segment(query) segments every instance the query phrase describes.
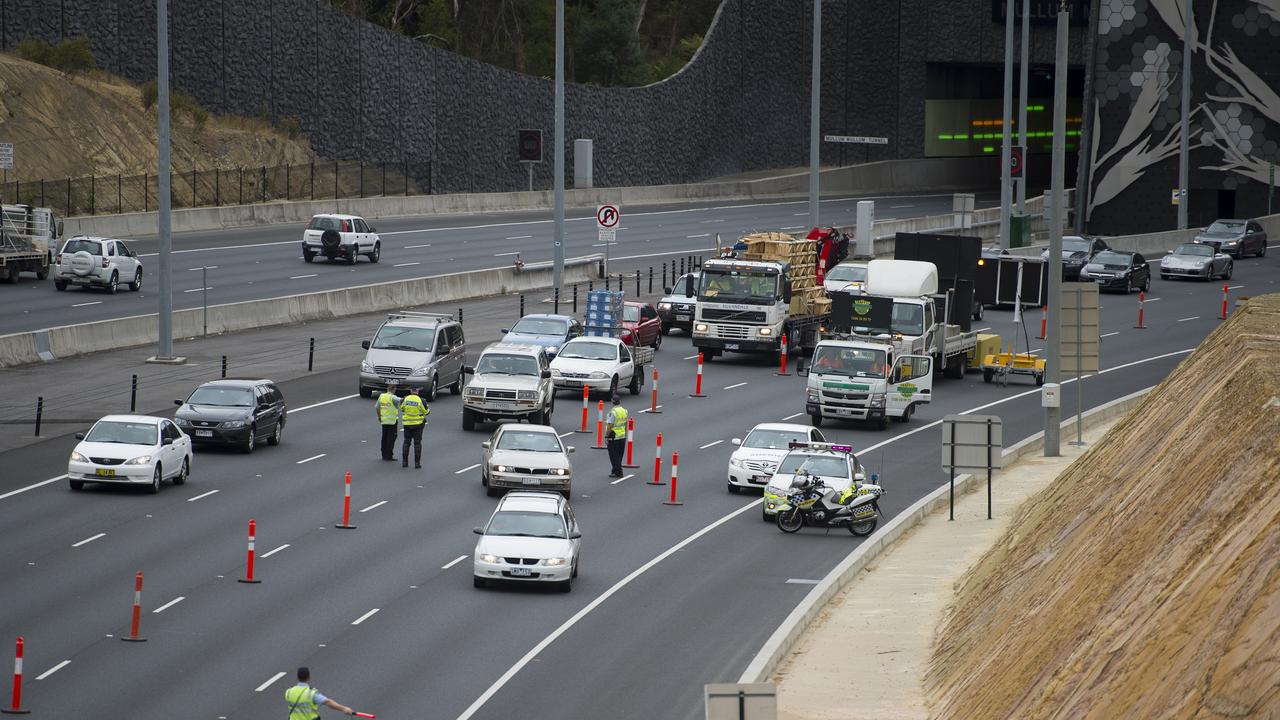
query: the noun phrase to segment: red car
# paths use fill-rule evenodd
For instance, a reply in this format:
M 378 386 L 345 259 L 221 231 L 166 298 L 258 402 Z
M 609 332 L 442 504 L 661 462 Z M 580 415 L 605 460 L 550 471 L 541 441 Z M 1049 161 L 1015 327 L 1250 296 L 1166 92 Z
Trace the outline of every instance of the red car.
M 625 302 L 623 309 L 623 332 L 620 340 L 628 344 L 643 345 L 658 349 L 661 344 L 661 321 L 653 304 L 637 302 Z

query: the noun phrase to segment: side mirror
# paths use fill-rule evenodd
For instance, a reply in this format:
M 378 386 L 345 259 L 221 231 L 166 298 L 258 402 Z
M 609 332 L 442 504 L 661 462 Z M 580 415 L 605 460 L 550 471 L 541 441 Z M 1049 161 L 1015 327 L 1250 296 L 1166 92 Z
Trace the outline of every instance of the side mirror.
M 370 226 L 369 228 L 369 232 L 374 233 L 376 233 L 377 232 L 375 227 Z
M 579 539 L 583 536 L 580 531 L 572 531 L 569 536 L 569 539 Z
M 504 335 L 510 332 L 510 328 L 501 328 L 500 331 Z
M 366 350 L 370 349 L 371 344 L 370 341 L 366 340 L 361 342 L 361 347 Z
M 663 290 L 665 295 L 671 295 L 672 293 L 672 287 L 667 286 Z
M 81 432 L 82 433 L 76 433 L 74 437 L 78 440 L 84 440 L 85 436 L 85 433 Z
M 694 290 L 691 283 L 687 283 L 685 290 L 685 298 L 693 298 L 695 295 Z
M 60 219 L 56 224 L 56 237 L 61 237 L 64 232 L 64 222 Z
M 792 296 L 792 288 L 789 280 L 783 287 L 782 299 L 784 303 L 790 303 Z
M 175 399 L 173 403 L 177 406 L 182 406 L 184 403 L 184 401 L 180 399 Z
M 484 441 L 480 444 L 483 449 L 487 450 L 491 449 L 491 441 Z
M 730 443 L 735 446 L 740 446 L 741 444 L 741 438 L 731 438 Z
M 162 446 L 169 446 L 173 444 L 173 438 L 169 437 L 164 437 L 161 442 Z
M 569 454 L 573 454 L 575 451 L 575 447 L 573 446 L 566 446 L 566 452 Z
M 475 370 L 473 366 L 466 366 L 464 365 L 460 371 L 464 374 L 474 374 Z
M 483 528 L 479 526 L 473 528 L 473 533 L 479 535 L 483 535 Z
M 796 369 L 797 376 L 806 377 L 809 375 L 809 368 L 805 365 L 803 356 L 797 358 Z
M 543 379 L 547 379 L 551 378 L 551 372 L 548 368 L 541 371 L 540 376 Z

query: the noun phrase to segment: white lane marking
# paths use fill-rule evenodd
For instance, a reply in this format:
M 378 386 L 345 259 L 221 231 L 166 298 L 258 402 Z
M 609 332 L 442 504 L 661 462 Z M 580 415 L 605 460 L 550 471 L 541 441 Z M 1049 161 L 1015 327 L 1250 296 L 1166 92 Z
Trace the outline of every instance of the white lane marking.
M 37 680 L 43 680 L 50 676 L 59 670 L 69 665 L 71 661 L 69 660 L 64 660 L 58 663 L 35 678 Z
M 781 419 L 784 421 L 790 420 L 801 416 L 806 414 L 802 412 L 798 412 Z
M 321 458 L 326 456 L 326 453 L 322 453 L 299 461 L 294 464 L 304 464 Z
M 299 412 L 340 402 L 358 397 L 358 394 L 353 394 L 315 403 L 291 410 L 289 412 Z
M 72 547 L 75 548 L 80 547 L 101 538 L 107 534 L 103 532 L 82 540 L 73 544 Z
M 303 274 L 305 275 L 293 276 L 289 277 L 289 279 L 303 279 L 308 278 L 317 277 L 317 274 Z
M 408 262 L 404 263 L 394 264 L 393 267 L 406 267 L 420 265 L 420 262 L 414 261 L 416 262 Z
M 650 408 L 646 408 L 639 411 L 637 412 L 641 413 L 645 413 L 650 412 L 655 408 L 651 407 Z M 656 409 L 660 409 L 664 406 L 660 404 L 656 406 Z
M 188 271 L 194 271 L 214 269 L 218 269 L 218 266 L 202 266 L 198 267 L 188 268 Z
M 812 585 L 816 585 L 821 581 L 813 579 L 790 578 L 785 581 L 785 584 Z
M 495 253 L 493 257 L 501 257 L 505 256 L 518 255 L 520 251 L 510 251 L 512 252 Z
M 1113 332 L 1100 335 L 1100 338 L 1104 338 L 1117 335 L 1120 334 L 1118 331 L 1117 332 Z
M 186 502 L 193 502 L 220 492 L 220 490 L 215 489 L 193 497 L 187 499 Z
M 714 248 L 690 248 L 686 249 L 628 256 L 621 256 L 612 258 L 613 261 L 637 259 L 641 259 L 674 255 L 684 255 L 692 253 L 697 253 L 714 251 Z
M 264 559 L 273 555 L 290 547 L 291 545 L 286 543 L 267 552 L 259 556 L 259 559 Z
M 374 608 L 362 615 L 351 623 L 353 625 L 359 625 L 370 617 L 379 612 L 379 608 Z
M 1227 289 L 1239 289 L 1244 287 L 1244 285 L 1232 285 L 1227 287 L 1229 288 Z
M 1179 322 L 1184 322 L 1189 321 L 1196 320 L 1200 318 L 1200 316 L 1191 316 L 1193 317 L 1183 318 L 1176 321 Z
M 455 471 L 455 475 L 460 475 L 480 467 L 480 463 L 477 463 L 461 469 L 457 471 Z
M 744 386 L 748 384 L 747 382 L 741 382 L 729 386 L 725 386 L 723 389 L 727 390 L 729 389 L 733 389 Z
M 90 302 L 86 302 L 71 305 L 72 308 L 89 306 L 100 304 L 103 302 L 101 301 L 94 301 Z
M 699 449 L 707 449 L 717 445 L 723 443 L 723 440 L 717 440 L 701 446 L 700 445 Z
M 265 690 L 277 681 L 286 675 L 286 672 L 282 671 L 274 675 L 269 679 L 255 689 L 255 692 L 262 692 Z
M 215 289 L 211 286 L 206 287 L 195 288 L 182 291 L 185 293 L 191 293 L 205 291 Z
M 6 499 L 12 496 L 20 494 L 67 478 L 68 477 L 64 474 L 11 491 L 0 495 L 0 500 Z
M 697 359 L 698 355 L 696 353 L 695 355 L 687 356 L 682 359 L 686 360 L 690 360 Z
M 483 229 L 500 227 L 534 225 L 555 222 L 552 220 L 538 220 L 534 221 L 522 221 L 502 223 L 494 223 L 477 225 L 444 227 L 384 232 L 379 234 L 380 236 L 436 232 L 458 230 Z M 594 216 L 590 217 L 565 218 L 566 222 L 594 220 Z M 633 216 L 637 213 L 629 213 Z
M 788 227 L 783 227 L 779 229 L 784 231 L 788 230 L 797 230 L 802 229 L 805 227 L 803 226 L 786 226 Z
M 179 596 L 153 610 L 153 614 L 157 614 L 185 600 L 185 596 Z
M 505 238 L 507 240 L 528 239 L 534 237 L 531 235 L 521 235 L 519 236 L 513 236 Z
M 688 235 L 685 237 L 688 239 L 708 237 L 711 235 L 708 233 Z
M 596 608 L 653 567 L 715 529 L 763 502 L 763 498 L 759 498 L 703 527 L 633 571 L 595 598 L 534 646 L 458 716 L 458 720 L 469 720 L 522 669 L 556 640 Z
M 615 480 L 610 483 L 611 485 L 615 485 L 620 483 L 630 478 L 634 477 L 634 474 L 627 474 L 622 477 Z
M 1038 354 L 1043 351 L 1040 349 L 1032 349 L 1034 350 L 1030 350 L 1028 354 Z
M 464 555 L 456 558 L 441 567 L 442 570 L 446 570 L 456 565 L 468 557 Z
M 558 435 L 558 437 L 563 438 L 570 435 L 574 434 L 574 431 L 567 431 L 569 432 L 562 433 Z
M 809 213 L 793 213 L 793 216 L 804 216 L 808 214 Z
M 903 205 L 896 205 L 890 206 L 890 209 L 894 209 L 911 208 L 916 206 L 910 204 Z
M 299 241 L 293 240 L 291 241 L 279 241 L 263 243 L 198 248 L 175 250 L 171 250 L 172 254 L 180 254 L 202 252 L 263 247 L 285 245 L 298 245 Z M 139 254 L 138 257 L 156 257 L 159 253 L 146 253 L 144 254 Z
M 368 512 L 381 506 L 387 504 L 388 500 L 383 500 L 362 509 L 358 511 L 362 513 Z
M 403 249 L 415 249 L 431 247 L 431 244 L 419 244 L 415 245 L 406 245 Z
M 1147 303 L 1159 301 L 1163 298 L 1159 297 L 1149 297 L 1147 298 L 1143 301 Z
M 984 327 L 976 330 L 977 333 L 985 332 L 991 329 L 991 327 Z

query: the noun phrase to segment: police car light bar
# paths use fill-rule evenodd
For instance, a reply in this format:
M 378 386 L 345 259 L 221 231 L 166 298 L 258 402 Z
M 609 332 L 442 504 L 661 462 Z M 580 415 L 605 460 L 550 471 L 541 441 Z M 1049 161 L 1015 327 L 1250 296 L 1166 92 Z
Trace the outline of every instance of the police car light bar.
M 853 448 L 849 445 L 820 442 L 793 441 L 789 441 L 789 449 L 809 448 L 810 449 L 823 449 L 841 452 L 852 452 Z

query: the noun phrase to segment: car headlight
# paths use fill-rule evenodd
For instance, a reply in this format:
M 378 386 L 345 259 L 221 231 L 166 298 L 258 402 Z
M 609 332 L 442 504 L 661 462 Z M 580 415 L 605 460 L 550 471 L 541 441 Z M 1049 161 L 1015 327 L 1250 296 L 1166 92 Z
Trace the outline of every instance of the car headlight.
M 545 348 L 545 353 L 554 355 L 558 353 L 559 345 L 550 345 Z
M 558 377 L 562 377 L 562 373 L 559 369 L 555 368 L 551 368 L 550 372 L 552 377 L 554 378 Z
M 554 473 L 559 476 L 565 476 L 569 475 L 569 470 L 566 468 L 559 468 L 554 471 Z
M 537 398 L 537 391 L 529 390 L 519 390 L 517 393 L 517 398 L 521 400 L 533 400 Z
M 174 423 L 180 427 L 186 427 L 190 426 L 190 421 L 184 418 L 175 418 Z
M 430 371 L 430 366 L 424 366 L 415 369 L 411 372 L 411 376 L 416 377 L 422 377 L 428 375 Z
M 484 396 L 484 389 L 479 387 L 467 387 L 465 390 L 465 396 L 468 397 L 479 398 Z
M 1089 277 L 1089 273 L 1086 266 L 1081 268 L 1080 274 L 1082 278 L 1086 278 Z
M 361 371 L 368 373 L 373 373 L 374 369 L 372 365 L 368 362 L 362 361 L 361 364 Z
M 566 559 L 557 557 L 558 558 L 550 558 L 542 560 L 542 564 L 546 566 L 562 566 L 566 564 Z
M 509 468 L 504 465 L 498 465 L 493 468 L 495 472 L 503 473 L 507 472 Z
M 87 458 L 76 450 L 71 453 L 70 460 L 73 462 L 80 462 L 85 463 L 89 462 Z
M 820 397 L 819 393 L 815 390 L 809 390 L 807 393 L 807 401 L 809 402 L 816 403 L 820 401 Z
M 1230 240 L 1225 243 L 1225 244 L 1229 246 L 1233 246 L 1237 244 L 1238 240 Z
M 589 378 L 594 379 L 605 379 L 609 377 L 607 373 L 600 371 L 594 371 L 589 374 Z
M 150 455 L 142 455 L 129 460 L 124 463 L 126 465 L 134 465 L 134 466 L 151 464 L 152 456 Z
M 695 323 L 694 328 L 695 332 L 707 332 L 709 326 L 705 323 Z
M 230 421 L 226 421 L 221 424 L 223 428 L 231 429 L 242 428 L 246 426 L 246 421 L 242 420 L 232 420 Z
M 758 329 L 758 334 L 761 336 L 772 336 L 772 327 L 762 327 Z
M 871 395 L 870 402 L 870 407 L 884 407 L 885 403 L 885 396 L 882 394 Z
M 490 554 L 485 553 L 478 556 L 482 562 L 491 563 L 496 563 L 500 560 L 497 556 Z
M 729 464 L 732 467 L 742 468 L 743 466 L 741 461 L 735 456 L 731 456 Z
M 671 303 L 667 303 L 659 303 L 657 307 L 659 311 L 669 311 L 671 308 Z

